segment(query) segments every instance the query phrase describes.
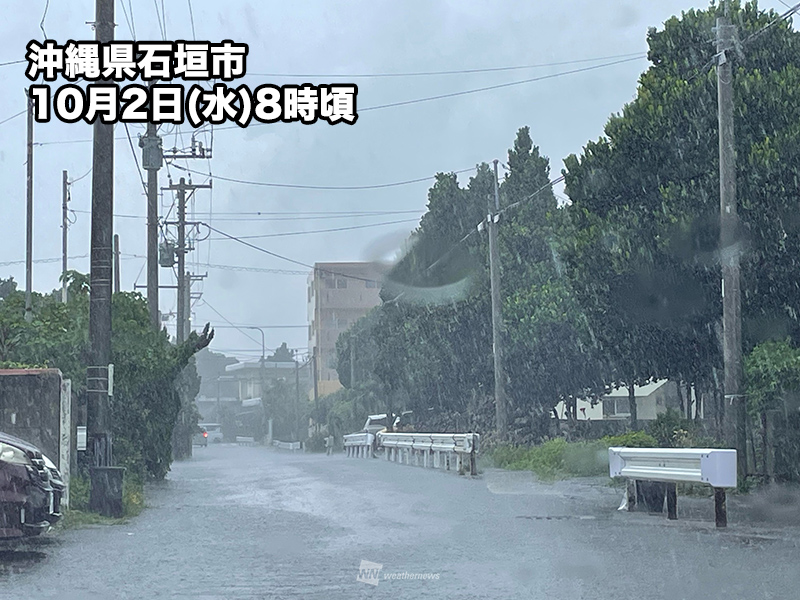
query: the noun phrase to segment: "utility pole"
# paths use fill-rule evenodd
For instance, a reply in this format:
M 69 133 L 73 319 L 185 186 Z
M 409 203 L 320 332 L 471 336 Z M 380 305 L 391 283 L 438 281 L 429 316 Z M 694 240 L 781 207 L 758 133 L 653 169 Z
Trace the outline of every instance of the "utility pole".
M 177 311 L 177 326 L 176 337 L 178 345 L 185 340 L 186 334 L 186 298 L 187 294 L 186 285 L 185 260 L 186 251 L 185 240 L 186 194 L 185 179 L 181 177 L 178 189 L 178 238 L 177 261 L 178 274 Z
M 735 28 L 730 22 L 727 2 L 724 15 L 717 18 L 716 27 L 719 140 L 720 188 L 720 259 L 722 267 L 723 331 L 724 384 L 724 432 L 729 444 L 734 445 L 737 451 L 737 465 L 739 477 L 743 481 L 747 474 L 746 405 L 741 386 L 742 371 L 740 263 L 740 247 L 736 192 L 736 165 L 732 85 L 733 71 L 731 63 Z
M 114 126 L 97 119 L 93 126 L 93 153 L 89 329 L 90 365 L 87 369 L 87 409 L 92 461 L 90 508 L 107 516 L 122 516 L 122 470 L 111 467 L 113 459 L 109 405 L 112 320 L 111 308 L 113 211 L 114 157 Z M 96 0 L 95 32 L 97 42 L 108 43 L 114 39 L 114 0 Z
M 120 261 L 119 238 L 119 234 L 114 234 L 113 239 L 114 265 L 114 293 L 120 293 Z
M 313 387 L 314 398 L 315 414 L 314 422 L 315 426 L 315 430 L 318 434 L 320 430 L 320 425 L 318 421 L 319 399 L 318 376 L 318 355 L 317 348 L 315 345 L 312 351 L 312 365 Z
M 68 248 L 68 210 L 69 192 L 68 173 L 65 169 L 62 173 L 62 303 L 67 303 L 67 285 L 66 274 L 68 266 L 67 264 Z
M 500 262 L 497 232 L 500 208 L 498 178 L 498 160 L 494 160 L 494 206 L 489 198 L 487 224 L 489 236 L 489 251 L 491 294 L 493 345 L 495 406 L 498 441 L 505 441 L 507 437 L 507 399 L 505 391 L 505 373 L 503 363 L 503 330 L 502 303 L 500 283 Z
M 161 139 L 157 134 L 156 125 L 148 122 L 146 135 L 140 138 L 139 144 L 142 149 L 142 159 L 143 167 L 147 172 L 147 293 L 148 311 L 153 328 L 160 329 L 159 313 L 158 256 L 158 172 L 163 162 Z
M 28 94 L 27 103 L 27 195 L 26 197 L 27 205 L 26 238 L 26 280 L 25 303 L 25 320 L 31 322 L 33 317 L 32 308 L 32 259 L 33 237 L 33 137 L 34 107 L 33 98 Z
M 178 245 L 176 249 L 178 274 L 177 291 L 177 330 L 176 335 L 177 343 L 182 343 L 189 336 L 190 283 L 193 276 L 186 273 L 185 266 L 185 257 L 189 250 L 186 244 L 185 229 L 187 224 L 186 215 L 187 191 L 193 192 L 198 189 L 210 189 L 212 184 L 197 184 L 187 183 L 185 178 L 181 177 L 177 185 L 173 184 L 164 189 L 175 191 L 177 195 L 178 222 L 170 223 L 178 226 Z
M 299 364 L 297 358 L 294 359 L 295 365 L 295 381 L 296 395 L 292 423 L 292 441 L 298 441 L 299 439 L 297 428 L 298 422 L 298 410 L 300 403 L 300 393 Z

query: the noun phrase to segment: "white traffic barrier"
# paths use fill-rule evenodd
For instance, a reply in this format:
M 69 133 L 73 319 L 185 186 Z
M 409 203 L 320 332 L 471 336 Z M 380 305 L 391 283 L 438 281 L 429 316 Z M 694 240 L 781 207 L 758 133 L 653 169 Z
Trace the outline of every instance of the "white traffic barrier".
M 707 484 L 714 488 L 716 523 L 718 527 L 727 527 L 726 488 L 734 488 L 737 484 L 737 464 L 736 449 L 686 448 L 638 448 L 610 447 L 609 452 L 609 472 L 611 477 L 624 477 L 629 480 L 627 505 L 629 510 L 634 510 L 639 496 L 635 482 L 642 481 L 667 482 L 666 498 L 669 519 L 677 519 L 677 483 L 682 482 Z
M 372 433 L 363 432 L 350 434 L 343 436 L 344 440 L 343 444 L 345 451 L 347 457 L 368 458 L 372 457 L 373 451 L 373 446 L 375 437 Z
M 284 441 L 273 440 L 273 446 L 283 450 L 297 451 L 301 449 L 301 442 L 297 441 L 298 442 L 282 442 Z
M 477 475 L 476 457 L 479 450 L 480 435 L 475 433 L 445 434 L 421 433 L 389 433 L 379 432 L 377 435 L 378 447 L 384 449 L 384 456 L 386 460 L 425 467 L 442 468 L 449 470 L 455 470 L 461 473 L 467 472 L 471 475 Z
M 255 445 L 255 440 L 253 437 L 245 436 L 236 436 L 236 443 L 240 445 Z

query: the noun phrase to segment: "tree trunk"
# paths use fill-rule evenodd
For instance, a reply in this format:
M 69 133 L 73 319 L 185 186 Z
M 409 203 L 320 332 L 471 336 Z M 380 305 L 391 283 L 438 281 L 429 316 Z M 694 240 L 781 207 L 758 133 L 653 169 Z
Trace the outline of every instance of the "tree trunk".
M 635 393 L 635 387 L 633 383 L 628 384 L 628 394 L 630 417 L 630 424 L 632 429 L 634 430 L 638 429 L 638 421 L 636 400 Z
M 686 407 L 684 401 L 684 397 L 681 386 L 682 381 L 679 379 L 676 383 L 676 389 L 679 402 L 679 406 L 681 414 L 685 414 L 688 407 Z
M 692 403 L 693 405 L 692 396 L 692 382 L 687 381 L 685 384 L 686 386 L 686 418 L 690 420 L 692 419 Z

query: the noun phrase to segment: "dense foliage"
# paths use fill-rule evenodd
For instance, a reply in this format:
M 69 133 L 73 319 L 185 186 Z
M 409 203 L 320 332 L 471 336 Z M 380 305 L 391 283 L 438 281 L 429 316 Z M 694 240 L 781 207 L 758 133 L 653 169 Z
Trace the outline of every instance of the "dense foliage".
M 213 333 L 193 334 L 183 345 L 175 346 L 170 343 L 165 330 L 155 331 L 150 324 L 146 302 L 139 293 L 116 293 L 112 300 L 112 361 L 115 366 L 114 396 L 110 400 L 115 461 L 137 474 L 158 478 L 166 476 L 171 461 L 173 430 L 183 403 L 190 412 L 199 384 L 199 379 L 190 360 L 196 351 L 208 344 Z M 71 379 L 74 402 L 77 407 L 85 407 L 86 372 L 89 356 L 88 331 L 89 302 L 88 277 L 72 271 L 69 275 L 69 301 L 65 304 L 60 301 L 60 290 L 49 295 L 33 294 L 33 318 L 31 322 L 24 321 L 25 294 L 6 281 L 0 283 L 0 361 L 5 364 L 59 368 L 64 377 Z M 183 421 L 186 428 L 193 417 L 191 411 Z
M 500 187 L 501 273 L 508 386 L 512 410 L 511 429 L 524 422 L 534 430 L 532 437 L 547 438 L 544 425 L 552 408 L 562 399 L 574 412 L 574 399 L 665 378 L 677 381 L 687 416 L 704 414 L 704 429 L 719 437 L 722 423 L 720 258 L 731 248 L 719 249 L 719 193 L 715 51 L 712 29 L 721 9 L 713 4 L 708 10 L 691 10 L 648 32 L 650 68 L 641 76 L 636 98 L 608 121 L 604 135 L 564 161 L 567 201 L 558 205 L 550 183 L 549 164 L 523 127 L 509 150 Z M 347 410 L 361 409 L 356 398 L 370 398 L 357 388 L 376 390 L 382 409 L 412 409 L 423 416 L 440 413 L 481 414 L 489 419 L 477 423 L 484 433 L 491 430 L 492 352 L 486 236 L 477 229 L 493 199 L 493 172 L 483 163 L 463 188 L 454 174 L 439 174 L 428 194 L 428 209 L 410 240 L 408 251 L 389 273 L 382 291 L 383 304 L 339 338 L 339 375 L 347 389 L 339 395 Z M 733 60 L 738 197 L 741 225 L 736 244 L 742 251 L 742 315 L 751 411 L 756 430 L 759 418 L 797 386 L 796 358 L 800 337 L 797 258 L 800 254 L 800 214 L 797 210 L 800 170 L 800 35 L 774 12 L 732 2 L 729 8 L 741 42 Z M 662 443 L 678 445 L 705 434 L 678 414 L 662 418 Z M 350 382 L 350 356 L 356 357 L 357 382 Z M 636 400 L 631 398 L 632 425 L 636 426 Z

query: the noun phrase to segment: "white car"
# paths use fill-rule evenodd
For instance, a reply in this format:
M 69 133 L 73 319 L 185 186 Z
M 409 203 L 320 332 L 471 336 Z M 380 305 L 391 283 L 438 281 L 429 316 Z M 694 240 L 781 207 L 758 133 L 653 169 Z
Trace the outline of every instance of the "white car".
M 207 442 L 214 443 L 221 443 L 223 440 L 223 435 L 221 425 L 216 423 L 202 423 L 198 426 L 202 428 L 207 432 Z

